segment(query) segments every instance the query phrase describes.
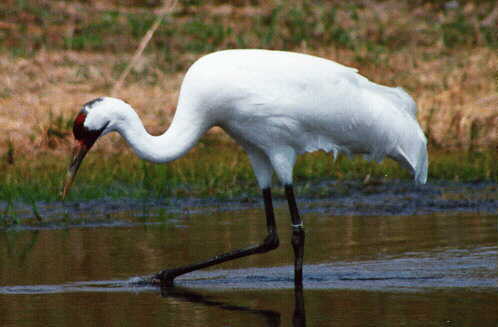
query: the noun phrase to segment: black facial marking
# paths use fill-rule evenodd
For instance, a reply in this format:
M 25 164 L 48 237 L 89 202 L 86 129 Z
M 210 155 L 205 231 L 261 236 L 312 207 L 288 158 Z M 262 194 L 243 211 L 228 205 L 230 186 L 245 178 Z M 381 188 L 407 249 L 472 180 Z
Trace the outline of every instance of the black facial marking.
M 100 102 L 104 101 L 104 98 L 100 97 L 95 99 L 94 99 L 84 104 L 83 107 L 85 109 L 90 109 L 96 104 Z

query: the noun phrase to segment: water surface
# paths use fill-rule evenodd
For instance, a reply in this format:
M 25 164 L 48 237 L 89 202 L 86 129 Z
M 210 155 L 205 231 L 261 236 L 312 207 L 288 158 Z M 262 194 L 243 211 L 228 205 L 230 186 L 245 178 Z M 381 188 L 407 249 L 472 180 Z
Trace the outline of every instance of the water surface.
M 259 242 L 265 236 L 265 221 L 259 208 L 253 208 L 180 215 L 160 223 L 113 224 L 57 229 L 13 230 L 0 232 L 0 326 L 86 326 L 90 325 L 127 326 L 289 326 L 293 324 L 312 326 L 374 326 L 385 325 L 434 326 L 495 326 L 498 319 L 497 216 L 487 214 L 446 214 L 403 216 L 330 216 L 323 210 L 316 210 L 316 205 L 305 213 L 306 239 L 304 293 L 297 296 L 293 291 L 289 219 L 285 206 L 279 206 L 276 210 L 281 246 L 273 252 L 242 259 L 178 278 L 175 288 L 162 292 L 156 287 L 138 287 L 129 282 L 164 268 L 190 263 L 221 252 Z M 295 316 L 295 302 L 304 301 L 304 309 L 299 318 Z

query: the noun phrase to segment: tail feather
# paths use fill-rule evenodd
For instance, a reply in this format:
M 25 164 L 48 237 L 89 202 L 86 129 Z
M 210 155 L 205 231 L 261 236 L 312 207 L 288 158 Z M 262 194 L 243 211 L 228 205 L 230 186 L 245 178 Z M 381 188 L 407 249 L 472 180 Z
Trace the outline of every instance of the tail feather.
M 417 162 L 415 167 L 414 168 L 414 175 L 415 183 L 418 184 L 425 184 L 427 180 L 428 172 L 428 155 L 427 151 L 426 146 L 422 146 L 424 147 L 421 147 L 419 153 L 417 157 Z
M 425 184 L 428 176 L 428 162 L 427 141 L 421 130 L 415 129 L 404 138 L 400 138 L 397 146 L 394 152 L 389 155 L 403 166 L 411 170 L 413 174 L 415 183 L 418 184 Z

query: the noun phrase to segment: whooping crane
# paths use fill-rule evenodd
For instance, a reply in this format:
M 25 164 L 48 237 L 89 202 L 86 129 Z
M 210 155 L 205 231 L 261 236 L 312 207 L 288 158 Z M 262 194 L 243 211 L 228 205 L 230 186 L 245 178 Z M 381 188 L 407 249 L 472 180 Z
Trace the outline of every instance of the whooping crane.
M 411 170 L 417 183 L 426 183 L 428 165 L 426 139 L 416 119 L 416 103 L 403 89 L 379 85 L 358 74 L 357 70 L 328 60 L 304 54 L 253 49 L 249 50 L 229 50 L 212 53 L 197 60 L 188 70 L 182 84 L 176 112 L 170 126 L 164 134 L 155 137 L 148 134 L 137 114 L 128 103 L 115 98 L 102 97 L 86 103 L 75 119 L 73 129 L 77 147 L 66 177 L 62 195 L 66 196 L 82 160 L 99 137 L 114 131 L 121 134 L 140 158 L 161 164 L 177 159 L 189 151 L 206 131 L 214 126 L 219 126 L 238 142 L 247 153 L 263 196 L 268 234 L 261 244 L 223 254 L 199 263 L 161 271 L 157 276 L 163 286 L 170 286 L 178 275 L 251 254 L 267 252 L 278 247 L 279 242 L 272 204 L 271 183 L 273 171 L 284 186 L 292 223 L 294 256 L 295 286 L 302 287 L 302 271 L 305 234 L 293 191 L 293 168 L 298 154 L 320 150 L 334 153 L 363 154 L 374 160 L 380 160 L 386 156 L 392 158 Z

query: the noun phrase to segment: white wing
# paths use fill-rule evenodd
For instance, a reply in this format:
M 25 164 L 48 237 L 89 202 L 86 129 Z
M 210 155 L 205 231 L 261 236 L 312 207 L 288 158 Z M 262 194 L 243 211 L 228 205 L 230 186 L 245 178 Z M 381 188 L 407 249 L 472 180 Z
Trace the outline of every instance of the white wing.
M 182 87 L 179 103 L 183 112 L 181 116 L 187 120 L 204 119 L 214 125 L 219 125 L 235 138 L 258 148 L 270 157 L 280 150 L 292 148 L 298 153 L 322 150 L 335 153 L 364 154 L 376 161 L 388 156 L 413 170 L 416 182 L 425 183 L 427 176 L 427 162 L 426 139 L 416 119 L 416 105 L 412 98 L 400 88 L 393 88 L 379 85 L 358 74 L 356 70 L 325 59 L 302 54 L 277 51 L 257 50 L 229 50 L 213 53 L 200 59 L 189 69 Z

